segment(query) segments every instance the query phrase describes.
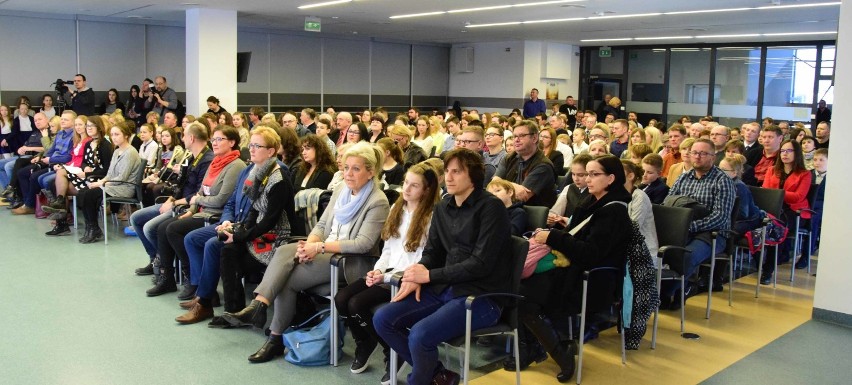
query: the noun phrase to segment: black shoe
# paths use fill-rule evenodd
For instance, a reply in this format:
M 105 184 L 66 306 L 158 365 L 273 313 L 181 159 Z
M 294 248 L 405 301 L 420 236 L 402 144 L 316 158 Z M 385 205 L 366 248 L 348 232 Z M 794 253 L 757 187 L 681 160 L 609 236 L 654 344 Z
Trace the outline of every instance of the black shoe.
M 197 285 L 186 284 L 182 286 L 183 288 L 178 295 L 178 299 L 182 301 L 192 300 L 196 295 Z
M 232 328 L 231 324 L 226 321 L 223 317 L 219 316 L 214 316 L 208 324 L 209 329 L 210 328 L 216 328 L 225 329 Z
M 796 269 L 805 269 L 808 267 L 809 257 L 801 257 L 797 263 L 796 261 L 795 268 Z
M 248 359 L 251 363 L 260 363 L 267 362 L 278 356 L 283 356 L 285 349 L 281 335 L 275 335 L 270 337 L 258 351 L 251 355 Z
M 373 340 L 368 341 L 356 341 L 355 356 L 350 368 L 350 373 L 357 374 L 364 372 L 368 367 L 369 358 L 377 345 L 377 341 Z
M 664 294 L 660 296 L 660 302 L 659 309 L 662 310 L 669 310 L 673 301 L 673 297 Z M 679 302 L 679 298 L 678 296 L 678 300 Z
M 237 313 L 224 313 L 222 317 L 233 326 L 253 326 L 262 329 L 265 325 L 267 316 L 266 311 L 268 307 L 267 305 L 257 300 L 252 300 L 250 304 L 245 308 Z
M 380 381 L 381 385 L 390 385 L 391 381 L 391 377 L 390 362 L 389 357 L 385 357 L 385 372 L 383 376 Z M 400 358 L 402 357 L 397 357 L 397 367 L 395 373 L 392 375 L 397 375 L 405 363 L 406 362 Z
M 768 274 L 762 274 L 762 276 L 760 278 L 760 284 L 764 285 L 768 285 L 771 283 L 772 279 L 772 273 Z
M 64 206 L 59 207 L 55 207 L 51 205 L 47 205 L 49 206 L 42 206 L 42 210 L 45 212 L 53 214 L 55 213 L 59 213 L 63 214 L 68 212 Z
M 11 203 L 6 207 L 9 210 L 13 210 L 22 207 L 24 204 L 24 202 L 19 200 L 16 200 L 16 201 L 9 202 Z
M 177 291 L 177 287 L 172 274 L 165 273 L 161 273 L 158 277 L 159 277 L 155 286 L 152 288 L 146 291 L 147 296 L 151 297 Z
M 50 236 L 54 236 L 67 235 L 71 233 L 70 229 L 68 225 L 62 222 L 58 222 L 54 227 L 53 229 L 45 233 L 45 235 Z
M 460 377 L 459 374 L 444 368 L 441 368 L 438 372 L 433 378 L 431 383 L 435 385 L 458 385 L 460 381 Z
M 85 225 L 85 230 L 84 234 L 78 241 L 81 243 L 89 243 L 89 239 L 91 238 L 92 234 L 92 228 L 91 224 L 87 223 Z
M 48 189 L 41 189 L 41 193 L 46 197 L 48 202 L 52 202 L 56 200 L 57 198 L 54 194 L 53 192 Z
M 520 342 L 519 345 L 520 354 L 519 358 L 520 366 L 520 371 L 525 369 L 534 362 L 539 363 L 543 362 L 547 360 L 547 354 L 541 345 L 537 342 Z M 510 355 L 503 362 L 503 369 L 507 371 L 515 371 L 516 369 L 514 356 Z
M 141 276 L 153 275 L 154 273 L 153 265 L 154 264 L 150 263 L 144 267 L 140 268 L 135 269 L 135 274 Z
M 90 237 L 84 240 L 81 240 L 81 243 L 94 243 L 98 242 L 102 240 L 104 235 L 103 233 L 97 224 L 92 224 L 92 227 Z
M 5 198 L 10 198 L 15 195 L 15 190 L 13 187 L 9 186 L 7 186 L 7 187 L 0 195 L 1 196 Z

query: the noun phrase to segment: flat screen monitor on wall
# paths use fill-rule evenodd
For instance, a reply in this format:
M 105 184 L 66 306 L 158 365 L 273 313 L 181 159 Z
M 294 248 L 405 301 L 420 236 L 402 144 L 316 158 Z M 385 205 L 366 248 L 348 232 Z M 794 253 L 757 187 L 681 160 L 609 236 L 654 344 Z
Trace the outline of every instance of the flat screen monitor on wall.
M 237 52 L 237 82 L 247 82 L 247 78 L 250 65 L 251 56 L 251 52 Z

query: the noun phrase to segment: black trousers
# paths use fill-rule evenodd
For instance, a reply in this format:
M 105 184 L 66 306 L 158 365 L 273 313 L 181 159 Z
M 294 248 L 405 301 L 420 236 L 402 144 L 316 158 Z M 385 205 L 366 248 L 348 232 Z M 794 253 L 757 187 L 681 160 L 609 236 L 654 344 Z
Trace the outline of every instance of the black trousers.
M 78 191 L 77 198 L 78 204 L 83 212 L 83 216 L 87 224 L 93 224 L 97 225 L 99 222 L 98 214 L 103 201 L 103 196 L 102 189 L 98 187 L 98 188 L 85 189 Z
M 354 282 L 342 288 L 337 294 L 334 299 L 336 307 L 342 316 L 344 316 L 356 342 L 372 340 L 377 341 L 383 348 L 385 352 L 389 352 L 389 346 L 378 336 L 372 323 L 374 307 L 391 301 L 390 290 L 380 285 L 367 286 L 364 278 L 360 278 Z
M 242 310 L 246 305 L 246 298 L 244 286 L 242 282 L 242 278 L 255 273 L 261 273 L 265 270 L 267 266 L 262 264 L 249 253 L 246 243 L 228 243 L 222 248 L 220 260 L 220 272 L 223 288 L 223 303 L 225 311 L 233 313 Z
M 18 175 L 17 175 L 21 168 L 25 167 L 31 164 L 32 157 L 25 158 L 17 158 L 13 167 L 12 175 L 11 173 L 10 178 L 9 186 L 11 186 L 14 188 L 18 188 L 17 183 L 18 179 Z
M 206 225 L 205 219 L 199 218 L 192 218 L 180 219 L 174 217 L 166 220 L 159 224 L 157 229 L 158 253 L 160 260 L 160 265 L 162 269 L 170 270 L 174 264 L 175 258 L 178 258 L 182 264 L 186 269 L 190 268 L 189 260 L 183 240 L 188 233 Z

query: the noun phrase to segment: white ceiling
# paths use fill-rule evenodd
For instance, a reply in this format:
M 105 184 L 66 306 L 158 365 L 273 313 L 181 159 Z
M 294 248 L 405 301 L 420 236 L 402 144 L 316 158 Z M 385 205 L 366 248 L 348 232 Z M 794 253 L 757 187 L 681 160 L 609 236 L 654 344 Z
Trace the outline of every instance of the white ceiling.
M 448 44 L 491 41 L 532 40 L 556 41 L 589 46 L 609 45 L 760 41 L 834 40 L 837 35 L 771 36 L 732 38 L 699 38 L 668 40 L 601 42 L 581 42 L 587 39 L 747 34 L 766 34 L 837 31 L 840 5 L 805 8 L 794 8 L 711 13 L 691 13 L 642 17 L 629 17 L 638 14 L 737 8 L 774 7 L 771 0 L 716 0 L 712 1 L 636 0 L 589 0 L 565 3 L 399 19 L 389 19 L 396 15 L 536 2 L 546 0 L 356 0 L 348 3 L 302 10 L 298 6 L 327 0 L 189 0 L 0 0 L 0 12 L 11 14 L 20 11 L 47 14 L 79 15 L 85 17 L 146 20 L 177 23 L 183 23 L 185 10 L 191 7 L 200 7 L 238 10 L 239 27 L 303 31 L 305 16 L 317 16 L 322 18 L 322 34 L 346 35 L 391 40 Z M 573 18 L 595 17 L 603 13 L 607 16 L 628 16 L 622 18 L 471 28 L 465 25 Z M 781 6 L 826 3 L 832 0 L 780 0 Z

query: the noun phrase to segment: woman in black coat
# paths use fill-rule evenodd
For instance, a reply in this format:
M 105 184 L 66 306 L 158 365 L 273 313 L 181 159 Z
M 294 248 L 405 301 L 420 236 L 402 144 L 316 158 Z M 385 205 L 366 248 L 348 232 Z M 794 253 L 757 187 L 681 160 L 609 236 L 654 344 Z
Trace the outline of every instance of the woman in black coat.
M 557 363 L 561 371 L 557 376 L 557 381 L 566 382 L 572 377 L 574 368 L 573 345 L 566 350 L 560 345 L 558 336 L 546 318 L 545 308 L 552 314 L 568 309 L 570 313 L 577 313 L 582 297 L 583 272 L 598 267 L 618 267 L 620 271 L 611 275 L 597 274 L 590 280 L 586 311 L 594 313 L 607 308 L 612 303 L 626 264 L 626 249 L 632 229 L 631 222 L 626 205 L 631 201 L 631 196 L 624 188 L 625 176 L 621 163 L 616 157 L 609 155 L 591 161 L 586 165 L 588 194 L 575 211 L 566 230 L 574 231 L 574 235 L 567 231 L 539 229 L 534 236 L 534 242 L 544 243 L 565 255 L 570 261 L 568 268 L 556 268 L 524 279 L 522 292 L 527 298 L 521 305 L 519 313 L 525 326 L 536 338 Z

